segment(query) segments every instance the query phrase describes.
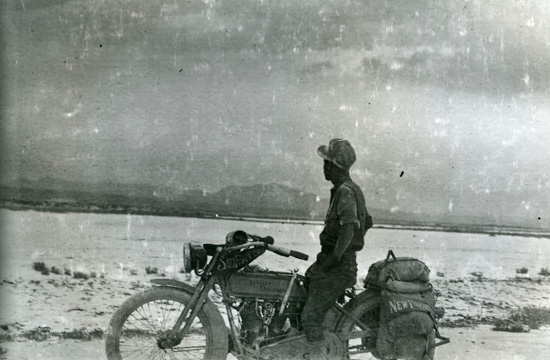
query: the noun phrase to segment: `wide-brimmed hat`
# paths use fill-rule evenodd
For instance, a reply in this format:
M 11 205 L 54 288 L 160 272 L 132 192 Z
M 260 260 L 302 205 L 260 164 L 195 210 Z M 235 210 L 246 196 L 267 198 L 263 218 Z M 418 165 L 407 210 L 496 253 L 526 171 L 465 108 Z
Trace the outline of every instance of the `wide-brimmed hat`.
M 340 168 L 348 170 L 356 160 L 356 156 L 354 148 L 351 145 L 348 140 L 340 138 L 335 138 L 330 141 L 328 146 L 326 145 L 321 145 L 317 150 L 318 154 L 324 159 L 329 161 L 333 163 Z

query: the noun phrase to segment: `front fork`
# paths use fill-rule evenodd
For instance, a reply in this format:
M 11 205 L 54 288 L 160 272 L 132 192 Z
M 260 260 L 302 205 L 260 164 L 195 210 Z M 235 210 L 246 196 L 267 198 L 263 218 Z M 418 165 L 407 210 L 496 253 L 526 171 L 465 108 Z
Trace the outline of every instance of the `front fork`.
M 162 349 L 167 349 L 179 345 L 186 334 L 189 330 L 195 318 L 205 302 L 208 296 L 209 291 L 211 290 L 216 280 L 215 276 L 207 280 L 209 281 L 200 280 L 189 302 L 178 318 L 172 330 L 168 332 L 165 337 L 160 338 L 157 342 L 158 346 Z M 184 323 L 186 324 L 181 328 Z
M 189 302 L 178 318 L 172 329 L 167 335 L 166 337 L 161 338 L 156 342 L 161 349 L 166 349 L 178 346 L 189 330 L 195 318 L 205 302 L 207 300 L 209 291 L 212 289 L 218 278 L 215 276 L 210 276 L 212 270 L 222 250 L 218 248 L 207 270 L 202 274 L 201 279 L 197 285 L 193 294 Z M 186 324 L 181 328 L 184 323 Z

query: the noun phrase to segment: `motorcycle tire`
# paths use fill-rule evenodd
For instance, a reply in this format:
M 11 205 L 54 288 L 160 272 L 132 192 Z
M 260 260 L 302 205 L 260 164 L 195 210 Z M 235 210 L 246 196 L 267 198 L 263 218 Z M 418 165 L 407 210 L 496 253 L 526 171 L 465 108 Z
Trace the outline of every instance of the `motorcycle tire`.
M 379 359 L 380 357 L 376 352 L 376 340 L 378 332 L 378 320 L 380 312 L 380 304 L 379 297 L 370 297 L 354 303 L 353 309 L 349 309 L 352 315 L 357 318 L 367 326 L 367 328 L 361 328 L 355 323 L 353 319 L 346 317 L 339 327 L 338 332 L 369 331 L 370 334 L 360 339 L 353 339 L 346 342 L 346 348 L 349 353 L 349 360 L 356 360 Z
M 378 297 L 369 297 L 357 303 L 351 313 L 368 327 L 365 329 L 360 328 L 351 318 L 345 318 L 339 327 L 338 332 L 369 331 L 370 334 L 360 339 L 351 340 L 346 343 L 346 349 L 350 352 L 346 359 L 353 360 L 367 360 L 382 359 L 376 348 L 376 343 L 378 332 L 378 321 L 380 314 L 380 301 Z M 410 360 L 434 360 L 435 350 L 433 347 L 419 359 L 407 359 Z M 435 334 L 433 331 L 428 338 L 428 346 L 431 347 L 435 342 Z
M 115 313 L 110 322 L 106 336 L 106 351 L 108 360 L 139 359 L 184 359 L 225 360 L 228 353 L 228 332 L 222 317 L 216 307 L 211 303 L 207 302 L 199 312 L 187 334 L 179 345 L 166 349 L 162 349 L 158 346 L 158 342 L 167 331 L 171 330 L 179 315 L 191 299 L 191 294 L 180 289 L 165 287 L 157 287 L 130 298 L 123 303 Z

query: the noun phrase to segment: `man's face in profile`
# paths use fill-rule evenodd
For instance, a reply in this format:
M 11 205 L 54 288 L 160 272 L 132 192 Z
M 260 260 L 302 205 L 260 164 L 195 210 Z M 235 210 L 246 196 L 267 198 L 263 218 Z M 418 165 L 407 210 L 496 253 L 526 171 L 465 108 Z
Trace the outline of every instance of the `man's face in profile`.
M 330 173 L 332 165 L 332 164 L 330 161 L 326 160 L 324 160 L 323 167 L 323 172 L 326 180 L 330 181 Z

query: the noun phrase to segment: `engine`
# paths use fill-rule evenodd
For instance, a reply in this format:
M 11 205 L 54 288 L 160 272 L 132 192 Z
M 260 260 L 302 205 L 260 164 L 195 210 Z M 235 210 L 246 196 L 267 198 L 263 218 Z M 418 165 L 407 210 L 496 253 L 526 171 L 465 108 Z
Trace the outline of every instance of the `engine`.
M 239 313 L 241 320 L 241 339 L 248 344 L 253 345 L 259 341 L 271 338 L 288 333 L 292 329 L 299 329 L 299 315 L 304 303 L 292 302 L 287 304 L 282 314 L 280 315 L 281 301 L 273 301 L 257 299 L 244 299 L 241 304 Z
M 228 283 L 228 294 L 233 297 L 239 299 L 236 308 L 239 313 L 241 321 L 241 340 L 250 345 L 254 345 L 263 340 L 285 334 L 294 329 L 300 329 L 299 316 L 304 305 L 307 293 L 303 283 L 303 278 L 293 273 L 261 272 L 243 272 L 232 274 Z

